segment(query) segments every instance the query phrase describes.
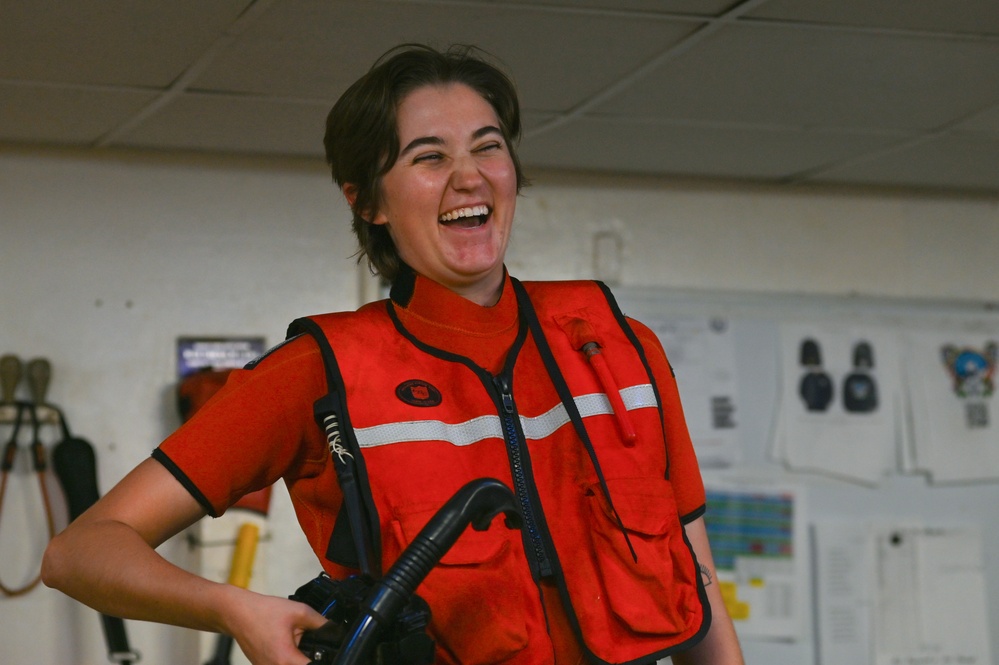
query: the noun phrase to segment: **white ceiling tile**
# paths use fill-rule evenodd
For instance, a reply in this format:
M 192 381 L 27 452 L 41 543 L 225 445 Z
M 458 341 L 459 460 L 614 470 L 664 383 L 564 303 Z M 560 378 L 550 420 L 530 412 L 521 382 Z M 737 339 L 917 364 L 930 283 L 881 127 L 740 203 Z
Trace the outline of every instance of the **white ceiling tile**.
M 251 0 L 171 0 L 167 2 L 136 2 L 128 0 L 25 0 L 0 3 L 0 78 L 52 82 L 165 87 L 203 53 L 247 6 Z
M 326 114 L 329 110 L 325 105 L 303 104 L 266 100 L 243 99 L 224 96 L 189 94 L 175 100 L 116 141 L 118 146 L 201 151 L 322 157 Z
M 521 115 L 521 122 L 523 129 L 523 134 L 527 135 L 541 127 L 557 119 L 559 116 L 553 113 L 539 112 L 535 112 L 528 110 L 524 110 Z
M 990 134 L 995 138 L 999 138 L 999 104 L 977 113 L 958 125 L 959 130 L 981 132 Z
M 526 166 L 743 178 L 779 183 L 820 175 L 825 181 L 999 192 L 994 176 L 999 125 L 999 1 L 991 0 L 689 0 L 245 0 L 142 2 L 131 0 L 0 0 L 0 142 L 87 145 L 320 157 L 323 120 L 330 104 L 389 47 L 407 41 L 475 43 L 504 63 L 521 89 L 526 133 L 523 151 Z M 917 144 L 921 133 L 934 137 Z
M 969 132 L 953 132 L 904 149 L 889 152 L 877 157 L 826 171 L 814 178 L 815 182 L 840 183 L 862 183 L 900 187 L 905 187 L 999 191 L 999 137 Z
M 781 180 L 820 165 L 844 159 L 888 144 L 898 138 L 889 136 L 800 131 L 765 130 L 748 128 L 699 126 L 645 122 L 617 122 L 606 119 L 585 118 L 568 123 L 547 133 L 525 139 L 520 152 L 525 164 L 538 167 L 576 169 L 610 172 L 681 174 L 735 178 Z
M 690 32 L 697 24 L 644 18 L 608 17 L 497 5 L 467 6 L 459 12 L 451 5 L 400 3 L 354 3 L 293 0 L 278 4 L 247 31 L 195 83 L 196 88 L 334 100 L 348 84 L 362 74 L 379 55 L 396 44 L 415 41 L 445 46 L 451 43 L 474 43 L 500 60 L 512 74 L 520 90 L 524 107 L 536 110 L 565 110 L 609 85 Z
M 156 97 L 152 92 L 107 89 L 103 90 L 82 88 L 12 84 L 0 82 L 0 134 L 6 141 L 80 145 L 89 145 L 143 108 Z
M 574 9 L 598 9 L 617 12 L 632 11 L 655 13 L 663 13 L 686 14 L 702 16 L 716 16 L 735 5 L 740 3 L 736 0 L 546 0 L 545 4 L 566 7 Z M 522 4 L 522 0 L 484 0 L 498 4 Z
M 806 21 L 846 26 L 934 31 L 939 32 L 958 32 L 999 35 L 999 4 L 994 0 L 853 0 L 769 0 L 756 9 L 749 12 L 746 16 L 793 21 Z
M 804 127 L 823 126 L 847 129 L 889 129 L 912 130 L 933 128 L 999 100 L 999 49 L 994 44 L 952 40 L 922 39 L 782 27 L 741 26 L 723 29 L 695 48 L 666 63 L 645 80 L 598 109 L 602 113 L 675 119 L 731 121 Z

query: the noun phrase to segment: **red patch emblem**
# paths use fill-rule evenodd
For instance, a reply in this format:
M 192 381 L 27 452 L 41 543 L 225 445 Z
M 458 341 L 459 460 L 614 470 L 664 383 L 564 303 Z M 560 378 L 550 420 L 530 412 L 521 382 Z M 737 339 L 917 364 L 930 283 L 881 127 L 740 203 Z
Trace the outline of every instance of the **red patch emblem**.
M 427 382 L 422 380 L 415 379 L 406 381 L 399 385 L 395 391 L 398 398 L 405 403 L 413 406 L 424 407 L 433 407 L 441 404 L 442 400 L 442 396 L 439 390 Z

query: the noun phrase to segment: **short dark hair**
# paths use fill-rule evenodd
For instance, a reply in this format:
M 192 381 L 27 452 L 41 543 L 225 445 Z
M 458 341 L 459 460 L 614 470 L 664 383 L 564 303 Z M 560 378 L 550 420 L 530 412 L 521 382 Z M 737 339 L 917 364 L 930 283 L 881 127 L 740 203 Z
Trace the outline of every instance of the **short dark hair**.
M 400 148 L 397 127 L 397 109 L 405 96 L 417 89 L 430 85 L 463 84 L 478 92 L 495 110 L 515 168 L 518 192 L 527 183 L 515 148 L 521 134 L 520 108 L 516 89 L 512 81 L 498 66 L 486 61 L 484 52 L 472 46 L 454 45 L 442 51 L 422 44 L 403 44 L 392 49 L 379 58 L 369 71 L 348 88 L 334 105 L 327 117 L 324 145 L 333 180 L 339 187 L 349 184 L 356 188 L 356 198 L 352 204 L 352 226 L 359 243 L 358 260 L 366 256 L 371 271 L 393 281 L 403 264 L 386 227 L 370 223 L 380 202 L 382 176 L 390 170 L 398 157 Z

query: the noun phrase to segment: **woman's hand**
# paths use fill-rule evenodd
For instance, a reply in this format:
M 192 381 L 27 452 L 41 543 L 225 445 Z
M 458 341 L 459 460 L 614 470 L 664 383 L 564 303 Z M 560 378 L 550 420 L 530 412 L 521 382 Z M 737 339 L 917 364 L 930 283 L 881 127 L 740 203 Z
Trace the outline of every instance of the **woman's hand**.
M 153 548 L 204 516 L 204 509 L 161 463 L 148 458 L 53 540 L 46 551 L 42 570 L 44 582 L 105 614 L 130 619 L 159 622 L 211 632 L 223 632 L 232 636 L 255 665 L 305 665 L 311 661 L 296 648 L 303 631 L 321 626 L 326 620 L 306 604 L 282 598 L 262 595 L 230 585 L 210 581 L 166 561 Z
M 241 592 L 242 597 L 229 604 L 232 609 L 226 621 L 228 633 L 232 635 L 244 653 L 253 665 L 307 665 L 312 661 L 296 648 L 304 631 L 318 628 L 326 623 L 326 619 L 306 604 L 296 601 L 249 592 Z

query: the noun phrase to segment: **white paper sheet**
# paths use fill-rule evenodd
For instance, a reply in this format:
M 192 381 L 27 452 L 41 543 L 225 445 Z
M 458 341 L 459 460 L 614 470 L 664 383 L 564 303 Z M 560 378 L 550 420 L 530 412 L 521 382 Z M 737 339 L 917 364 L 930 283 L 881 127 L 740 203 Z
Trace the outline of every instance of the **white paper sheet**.
M 814 526 L 817 582 L 817 638 L 819 646 L 819 663 L 861 665 L 871 662 L 873 655 L 872 626 L 873 622 L 871 588 L 874 579 L 872 564 L 874 558 L 871 549 L 873 545 L 868 529 L 853 522 L 826 522 Z
M 677 379 L 685 416 L 699 463 L 703 466 L 730 466 L 740 461 L 740 418 L 734 343 L 730 321 L 721 317 L 688 317 L 684 318 L 651 318 L 643 321 L 660 339 Z
M 874 486 L 887 474 L 898 468 L 898 446 L 902 433 L 898 427 L 901 402 L 897 335 L 888 328 L 868 326 L 824 324 L 788 323 L 781 326 L 781 396 L 772 454 L 793 470 L 817 472 Z M 860 346 L 866 346 L 872 365 L 855 362 Z M 819 363 L 808 360 L 808 344 L 819 354 Z
M 983 569 L 981 535 L 979 527 L 930 528 L 911 525 L 878 526 L 844 522 L 827 522 L 815 525 L 818 581 L 817 604 L 820 664 L 883 665 L 988 665 L 991 661 L 987 602 Z
M 952 330 L 908 334 L 905 352 L 913 422 L 915 463 L 916 468 L 927 471 L 935 483 L 999 480 L 999 399 L 995 395 L 996 345 L 999 340 L 999 330 L 972 333 L 956 327 Z

